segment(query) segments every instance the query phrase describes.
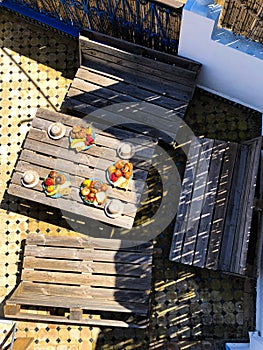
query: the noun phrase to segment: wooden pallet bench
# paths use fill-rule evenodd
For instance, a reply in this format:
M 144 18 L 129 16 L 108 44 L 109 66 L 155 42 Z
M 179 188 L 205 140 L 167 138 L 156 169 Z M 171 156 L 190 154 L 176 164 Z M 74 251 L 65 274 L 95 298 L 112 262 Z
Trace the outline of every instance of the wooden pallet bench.
M 85 31 L 85 36 L 80 36 L 81 65 L 77 72 L 62 106 L 63 111 L 80 116 L 92 114 L 99 109 L 106 109 L 111 111 L 111 115 L 100 114 L 104 123 L 106 118 L 110 123 L 120 124 L 125 117 L 126 127 L 131 127 L 132 131 L 143 132 L 149 135 L 153 132 L 155 136 L 169 143 L 173 141 L 180 126 L 180 121 L 183 117 L 194 92 L 198 75 L 201 65 L 190 60 L 149 49 L 98 33 Z M 116 109 L 116 104 L 129 105 L 129 108 L 122 108 Z M 115 104 L 115 108 L 109 108 Z M 101 117 L 98 112 L 97 118 Z
M 190 147 L 182 187 L 170 252 L 170 260 L 176 262 L 244 275 L 246 271 L 246 263 L 250 232 L 255 190 L 262 141 L 260 136 L 259 138 L 240 144 L 209 139 L 194 139 Z
M 151 287 L 152 255 L 152 243 L 135 242 L 136 246 L 129 247 L 130 242 L 118 240 L 111 240 L 87 238 L 78 238 L 29 234 L 25 243 L 21 281 L 14 292 L 6 302 L 4 309 L 5 317 L 17 319 L 74 324 L 127 327 L 146 327 L 148 321 L 149 305 L 149 295 Z

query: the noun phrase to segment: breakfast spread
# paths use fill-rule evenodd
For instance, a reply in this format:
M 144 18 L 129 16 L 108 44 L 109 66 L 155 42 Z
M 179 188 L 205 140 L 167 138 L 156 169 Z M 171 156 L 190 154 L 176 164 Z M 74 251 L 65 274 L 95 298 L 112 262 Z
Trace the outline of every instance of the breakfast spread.
M 80 126 L 76 125 L 75 127 L 74 125 L 70 133 L 70 148 L 72 148 L 79 152 L 83 150 L 89 149 L 91 146 L 95 144 L 95 140 L 96 140 L 95 134 L 91 126 L 80 125 Z
M 116 187 L 127 189 L 129 184 L 129 181 L 132 176 L 133 172 L 133 164 L 129 162 L 123 160 L 119 160 L 107 168 L 107 173 L 106 171 L 107 177 L 109 182 Z
M 108 188 L 107 184 L 98 179 L 85 179 L 82 183 L 80 189 L 80 195 L 85 204 L 91 204 L 97 206 L 95 205 L 100 205 L 104 204 L 107 198 L 107 188 Z
M 53 169 L 45 179 L 42 185 L 45 193 L 48 196 L 54 198 L 58 198 L 64 195 L 69 195 L 70 193 L 70 183 L 68 179 L 67 175 L 64 174 L 60 172 L 54 170 Z

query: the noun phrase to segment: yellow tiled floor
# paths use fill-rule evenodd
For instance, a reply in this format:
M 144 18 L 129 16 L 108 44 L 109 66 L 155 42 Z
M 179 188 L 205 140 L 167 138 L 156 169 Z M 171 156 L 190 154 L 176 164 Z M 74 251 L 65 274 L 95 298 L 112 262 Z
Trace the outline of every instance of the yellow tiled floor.
M 18 204 L 14 201 L 9 203 L 4 197 L 5 191 L 22 144 L 29 127 L 38 107 L 43 107 L 58 111 L 67 92 L 78 61 L 78 53 L 77 44 L 72 48 L 73 41 L 51 31 L 48 35 L 44 30 L 35 32 L 33 27 L 22 20 L 10 21 L 11 15 L 1 13 L 0 20 L 1 45 L 0 52 L 0 113 L 1 117 L 0 136 L 0 159 L 1 165 L 0 172 L 0 200 L 3 201 L 0 211 L 0 242 L 1 246 L 0 255 L 0 294 L 1 302 L 10 293 L 16 284 L 18 268 L 18 256 L 20 249 L 21 240 L 26 237 L 27 232 L 35 232 L 39 230 L 47 235 L 46 228 L 57 233 L 56 227 L 51 227 L 45 223 L 29 218 L 25 215 L 14 213 Z M 95 342 L 99 330 L 74 326 L 69 327 L 42 323 L 18 322 L 17 329 L 17 336 L 28 337 L 34 337 L 35 341 L 28 349 L 49 350 L 65 350 L 94 349 Z M 0 331 L 0 341 L 4 336 L 4 330 L 9 327 L 2 325 Z M 62 229 L 60 234 L 65 234 Z

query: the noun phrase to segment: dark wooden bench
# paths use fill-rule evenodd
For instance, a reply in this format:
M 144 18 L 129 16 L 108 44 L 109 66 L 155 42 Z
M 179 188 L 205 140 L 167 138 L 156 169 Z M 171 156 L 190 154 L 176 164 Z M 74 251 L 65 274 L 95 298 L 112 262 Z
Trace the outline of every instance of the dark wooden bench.
M 190 265 L 239 274 L 245 274 L 248 248 L 256 182 L 259 164 L 261 145 L 262 141 L 261 137 L 240 144 L 209 139 L 194 139 L 189 149 L 188 159 L 183 180 L 179 205 L 173 235 L 170 254 L 170 260 Z
M 152 243 L 133 242 L 137 245 L 130 248 L 130 242 L 118 240 L 110 240 L 87 238 L 78 238 L 29 234 L 26 240 L 24 254 L 21 281 L 14 292 L 6 302 L 4 309 L 5 316 L 9 318 L 30 320 L 35 321 L 55 322 L 103 326 L 134 327 L 147 327 L 149 304 L 149 296 L 151 285 Z M 41 308 L 42 312 L 38 313 Z
M 80 45 L 81 65 L 77 72 L 62 106 L 63 111 L 80 116 L 90 115 L 99 109 L 106 108 L 110 110 L 111 114 L 102 113 L 101 118 L 105 123 L 122 124 L 124 119 L 127 128 L 131 127 L 132 131 L 147 133 L 151 136 L 153 135 L 169 143 L 174 140 L 177 132 L 180 128 L 180 121 L 183 117 L 194 92 L 201 64 L 181 57 L 171 55 L 153 50 L 99 33 L 85 31 L 85 36 L 80 36 Z M 121 104 L 119 109 L 110 109 L 110 106 Z M 129 108 L 123 108 L 124 105 L 129 105 Z M 155 127 L 154 133 L 151 131 Z M 95 116 L 99 117 L 99 113 Z

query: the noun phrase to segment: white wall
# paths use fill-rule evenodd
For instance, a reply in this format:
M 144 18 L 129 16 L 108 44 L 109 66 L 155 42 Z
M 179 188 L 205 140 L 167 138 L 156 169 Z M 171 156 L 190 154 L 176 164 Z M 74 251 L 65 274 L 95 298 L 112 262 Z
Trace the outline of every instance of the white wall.
M 221 7 L 215 6 L 210 6 L 210 13 L 207 14 L 208 7 L 201 7 L 193 0 L 188 0 L 183 11 L 183 15 L 179 43 L 179 55 L 185 57 L 198 61 L 202 66 L 198 81 L 198 86 L 257 110 L 263 113 L 263 45 L 259 44 L 250 45 L 248 41 L 241 37 L 234 36 L 231 32 L 217 28 L 217 22 L 221 11 Z

